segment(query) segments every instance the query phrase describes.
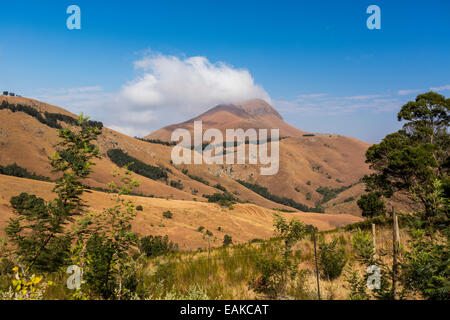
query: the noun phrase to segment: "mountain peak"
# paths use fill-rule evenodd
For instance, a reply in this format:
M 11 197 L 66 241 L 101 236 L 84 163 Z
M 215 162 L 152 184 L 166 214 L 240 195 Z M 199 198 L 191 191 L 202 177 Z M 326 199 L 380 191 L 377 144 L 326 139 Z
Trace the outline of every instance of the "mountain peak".
M 268 103 L 264 100 L 260 99 L 251 99 L 241 103 L 233 104 L 235 105 L 243 110 L 247 113 L 252 117 L 259 117 L 268 115 L 272 115 L 280 119 L 282 119 L 281 115 Z
M 147 136 L 146 138 L 169 141 L 173 131 L 178 128 L 184 128 L 192 132 L 194 121 L 203 121 L 203 129 L 215 128 L 225 132 L 226 129 L 234 129 L 241 128 L 245 130 L 250 128 L 257 129 L 280 129 L 280 136 L 298 136 L 306 132 L 293 127 L 286 123 L 278 112 L 268 103 L 261 99 L 253 99 L 238 103 L 220 104 L 214 107 L 200 115 L 194 118 L 181 123 L 167 126 L 156 131 Z

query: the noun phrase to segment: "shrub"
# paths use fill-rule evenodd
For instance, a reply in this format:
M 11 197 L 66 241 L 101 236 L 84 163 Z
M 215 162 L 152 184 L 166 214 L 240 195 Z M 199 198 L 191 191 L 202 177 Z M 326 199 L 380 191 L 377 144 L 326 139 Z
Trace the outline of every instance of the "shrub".
M 203 231 L 205 227 L 203 226 L 199 226 L 201 227 L 198 227 L 197 231 L 200 232 L 202 232 Z
M 232 242 L 232 237 L 228 235 L 225 235 L 223 241 L 223 246 L 226 247 L 232 244 L 233 240 Z
M 12 270 L 15 266 L 13 262 L 10 260 L 6 258 L 3 258 L 0 262 L 0 275 L 12 274 L 13 272 L 13 270 Z
M 113 242 L 109 239 L 95 232 L 87 242 L 86 249 L 87 256 L 89 257 L 89 267 L 85 272 L 84 277 L 91 290 L 100 295 L 105 299 L 110 299 L 113 295 L 116 287 L 115 274 L 111 270 L 110 266 L 113 264 L 114 254 L 115 251 Z
M 353 234 L 352 245 L 353 248 L 356 252 L 358 257 L 364 261 L 365 262 L 371 261 L 373 257 L 374 253 L 373 239 L 369 232 L 358 229 L 357 233 Z
M 143 206 L 142 205 L 138 205 L 137 207 L 136 205 L 136 210 L 141 211 L 143 211 Z
M 219 184 L 217 184 L 213 187 L 220 190 L 224 192 L 227 192 L 226 188 Z
M 230 194 L 226 192 L 224 193 L 215 193 L 211 195 L 204 195 L 204 197 L 208 199 L 208 202 L 215 203 L 217 203 L 222 206 L 230 206 L 235 203 L 236 203 L 237 199 Z
M 303 204 L 297 202 L 292 199 L 271 194 L 266 187 L 261 186 L 257 184 L 254 184 L 240 180 L 235 180 L 244 186 L 265 198 L 277 203 L 292 207 L 299 210 L 306 212 L 323 212 L 323 208 L 311 208 Z
M 180 180 L 176 181 L 170 181 L 170 186 L 176 188 L 180 190 L 182 190 L 184 187 Z
M 258 293 L 262 293 L 266 294 L 269 298 L 273 299 L 277 298 L 282 289 L 284 285 L 284 279 L 283 275 L 285 270 L 285 266 L 283 262 L 278 259 L 262 257 L 258 257 L 256 261 L 256 270 L 259 270 L 260 276 L 250 282 L 250 286 Z
M 167 179 L 168 176 L 165 170 L 159 167 L 152 166 L 145 163 L 135 158 L 130 156 L 125 152 L 120 149 L 111 149 L 106 152 L 111 161 L 120 167 L 128 166 L 129 170 L 135 173 L 154 180 Z
M 370 218 L 385 215 L 386 210 L 384 202 L 381 199 L 381 194 L 378 192 L 373 192 L 366 194 L 362 195 L 360 199 L 356 202 L 362 211 L 362 216 Z
M 320 265 L 319 268 L 321 273 L 321 277 L 325 279 L 332 280 L 336 279 L 341 275 L 342 271 L 345 266 L 347 261 L 345 249 L 342 246 L 338 248 L 338 239 L 336 238 L 329 243 L 322 241 L 319 245 L 319 261 Z
M 173 218 L 173 215 L 170 210 L 163 212 L 163 214 L 162 214 L 164 218 L 171 219 Z
M 189 174 L 187 174 L 188 176 L 190 178 L 204 184 L 208 186 L 210 185 L 209 182 L 200 177 Z M 187 173 L 187 169 L 186 172 Z
M 345 199 L 344 202 L 345 203 L 350 202 L 355 200 L 355 198 L 353 197 L 349 197 Z
M 39 175 L 34 174 L 36 173 L 31 173 L 26 169 L 19 166 L 15 163 L 14 164 L 4 167 L 0 165 L 0 174 L 25 178 L 36 180 L 45 181 L 51 181 L 51 179 L 47 177 Z
M 161 236 L 154 236 L 151 235 L 141 238 L 139 247 L 140 251 L 148 257 L 154 257 L 166 254 L 177 250 L 178 246 L 169 240 L 167 235 L 163 237 Z
M 322 195 L 323 197 L 321 201 L 320 202 L 321 204 L 325 203 L 334 198 L 340 193 L 350 188 L 353 185 L 348 185 L 350 186 L 344 186 L 340 188 L 334 188 L 331 189 L 327 187 L 320 187 L 316 189 L 316 192 Z

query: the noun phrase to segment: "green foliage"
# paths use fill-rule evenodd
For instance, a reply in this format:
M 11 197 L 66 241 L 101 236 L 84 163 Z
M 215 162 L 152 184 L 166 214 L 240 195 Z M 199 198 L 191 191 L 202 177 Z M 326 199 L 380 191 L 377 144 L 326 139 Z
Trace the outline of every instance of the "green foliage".
M 171 219 L 173 218 L 173 215 L 171 211 L 169 210 L 164 212 L 162 213 L 164 214 L 162 214 L 164 218 Z
M 154 236 L 151 235 L 141 238 L 139 247 L 140 251 L 148 257 L 154 257 L 167 254 L 176 251 L 178 248 L 178 246 L 170 241 L 169 240 L 167 235 L 163 237 L 161 236 Z
M 99 294 L 103 299 L 110 299 L 113 295 L 117 285 L 115 278 L 115 274 L 111 271 L 115 269 L 115 265 L 117 262 L 114 255 L 116 249 L 114 243 L 104 235 L 95 232 L 88 240 L 86 246 L 86 253 L 89 261 L 87 269 L 84 274 L 86 281 L 90 288 L 95 294 Z
M 288 223 L 281 215 L 275 215 L 274 224 L 276 237 L 280 238 L 283 244 L 282 249 L 282 259 L 262 257 L 258 258 L 256 264 L 257 270 L 259 271 L 260 275 L 250 283 L 254 290 L 265 294 L 272 298 L 278 297 L 280 295 L 285 296 L 287 283 L 289 275 L 292 279 L 296 274 L 296 267 L 295 260 L 292 254 L 292 248 L 299 240 L 303 239 L 306 233 L 305 227 L 300 221 L 293 219 Z
M 190 174 L 187 173 L 187 169 L 186 172 L 186 173 L 188 176 L 190 178 L 204 184 L 208 186 L 210 185 L 209 182 L 200 177 Z
M 44 114 L 40 112 L 36 109 L 30 106 L 26 105 L 16 104 L 18 105 L 11 104 L 4 100 L 0 106 L 0 110 L 4 109 L 8 109 L 12 112 L 22 112 L 34 118 L 40 122 L 52 128 L 58 129 L 62 129 L 62 126 L 58 122 L 58 120 L 74 126 L 79 124 L 78 120 L 70 116 L 62 114 L 45 112 Z M 103 126 L 102 122 L 87 120 L 83 124 L 90 127 L 95 127 L 101 130 Z
M 450 300 L 450 250 L 448 244 L 448 240 L 438 235 L 428 236 L 422 231 L 418 230 L 412 233 L 413 238 L 410 242 L 410 250 L 405 253 L 404 258 L 401 264 L 402 276 L 401 280 L 406 290 L 421 294 L 424 298 L 436 300 Z
M 213 235 L 213 234 L 210 230 L 206 230 L 205 234 L 210 237 L 214 236 Z
M 450 164 L 449 150 L 450 144 L 450 136 L 448 130 L 450 118 L 448 114 L 450 106 L 450 100 L 441 95 L 434 92 L 430 92 L 416 96 L 415 101 L 411 101 L 404 105 L 398 114 L 398 121 L 405 121 L 403 129 L 384 138 L 381 143 L 371 146 L 366 153 L 367 162 L 375 173 L 369 175 L 364 178 L 368 191 L 377 191 L 389 198 L 397 191 L 413 197 L 422 208 L 422 215 L 428 219 L 439 215 L 442 210 L 442 205 L 436 203 L 427 196 L 434 192 L 434 184 L 437 179 L 443 183 L 448 179 Z
M 138 205 L 137 207 L 136 205 L 136 210 L 139 211 L 143 211 L 143 206 L 142 205 Z
M 374 254 L 374 249 L 373 240 L 371 234 L 368 232 L 359 230 L 353 235 L 352 242 L 352 246 L 355 251 L 358 258 L 368 265 L 370 265 L 372 261 Z
M 138 236 L 131 230 L 131 223 L 134 219 L 136 215 L 134 203 L 130 200 L 126 200 L 123 196 L 129 194 L 132 188 L 137 187 L 139 184 L 131 178 L 131 172 L 125 169 L 123 174 L 119 172 L 114 173 L 114 176 L 120 177 L 121 185 L 110 183 L 109 185 L 114 194 L 115 206 L 105 209 L 102 213 L 90 216 L 90 220 L 83 232 L 91 236 L 86 243 L 86 251 L 80 253 L 87 262 L 87 266 L 88 282 L 97 294 L 101 294 L 104 299 L 121 299 L 128 296 L 135 290 L 136 282 L 136 276 L 130 256 L 131 251 L 138 245 Z M 103 283 L 105 287 L 101 289 L 97 284 Z M 88 241 L 92 241 L 90 247 Z M 101 276 L 103 280 L 97 280 Z M 83 238 L 78 241 L 82 242 Z
M 369 218 L 372 218 L 378 216 L 384 216 L 386 212 L 385 204 L 381 199 L 381 192 L 371 192 L 367 194 L 363 194 L 357 202 L 357 204 L 362 211 L 362 216 Z
M 311 208 L 303 204 L 296 202 L 292 199 L 271 194 L 266 187 L 261 186 L 257 184 L 254 184 L 240 180 L 235 180 L 246 187 L 251 190 L 265 198 L 277 203 L 292 207 L 299 210 L 306 212 L 323 212 L 323 208 Z
M 221 185 L 220 184 L 216 184 L 215 186 L 214 184 L 214 188 L 218 189 L 224 192 L 227 192 L 227 189 Z
M 197 230 L 198 232 L 202 232 L 203 231 L 205 227 L 203 226 L 199 226 Z
M 233 243 L 232 238 L 232 237 L 226 234 L 225 236 L 224 234 L 223 245 L 225 247 L 226 247 L 232 244 Z
M 172 181 L 174 180 L 170 181 L 170 186 L 176 188 L 180 190 L 183 190 L 184 188 L 184 187 L 180 180 L 176 181 Z
M 51 179 L 47 177 L 39 175 L 34 174 L 36 173 L 31 173 L 26 169 L 19 166 L 15 163 L 14 164 L 5 166 L 0 166 L 0 174 L 1 174 L 18 177 L 30 179 L 44 181 L 51 181 Z
M 159 144 L 167 146 L 174 146 L 178 143 L 176 142 L 171 142 L 165 141 L 158 139 L 147 139 L 135 137 L 136 139 L 150 143 L 157 144 Z
M 270 299 L 276 299 L 283 288 L 285 283 L 283 274 L 284 274 L 286 268 L 282 260 L 278 259 L 269 258 L 263 257 L 258 257 L 256 261 L 256 268 L 259 272 L 260 276 L 250 282 L 251 287 L 258 293 L 262 293 L 267 295 Z
M 63 173 L 57 180 L 53 191 L 57 194 L 57 198 L 49 202 L 35 196 L 24 193 L 11 199 L 11 204 L 14 209 L 15 216 L 11 218 L 5 230 L 13 247 L 13 252 L 17 260 L 18 265 L 26 272 L 30 269 L 49 272 L 56 270 L 67 262 L 72 235 L 63 228 L 69 222 L 73 221 L 73 217 L 83 212 L 84 202 L 80 199 L 85 189 L 80 180 L 89 176 L 93 163 L 91 159 L 98 157 L 98 148 L 91 143 L 102 132 L 96 127 L 87 126 L 87 119 L 81 115 L 78 121 L 78 127 L 72 129 L 60 129 L 57 134 L 61 140 L 57 146 L 57 151 L 50 159 L 54 172 Z
M 318 193 L 322 195 L 323 197 L 320 203 L 323 204 L 334 198 L 340 193 L 350 188 L 353 185 L 348 185 L 350 186 L 344 186 L 340 188 L 335 188 L 323 187 L 322 186 L 317 188 L 316 191 Z
M 333 280 L 339 277 L 342 273 L 343 269 L 346 265 L 347 261 L 346 253 L 344 248 L 338 244 L 338 239 L 334 238 L 329 244 L 324 241 L 319 242 L 319 266 L 321 277 L 328 280 Z
M 208 201 L 208 202 L 213 203 L 217 203 L 222 206 L 230 206 L 235 203 L 236 203 L 237 199 L 232 195 L 230 193 L 224 192 L 226 193 L 215 193 L 211 195 L 202 195 L 209 200 Z
M 135 158 L 130 156 L 125 152 L 120 149 L 111 149 L 106 152 L 108 156 L 117 166 L 122 167 L 127 166 L 128 169 L 133 172 L 140 175 L 154 180 L 158 180 L 162 179 L 167 180 L 168 176 L 165 170 L 159 167 L 152 166 L 145 163 Z

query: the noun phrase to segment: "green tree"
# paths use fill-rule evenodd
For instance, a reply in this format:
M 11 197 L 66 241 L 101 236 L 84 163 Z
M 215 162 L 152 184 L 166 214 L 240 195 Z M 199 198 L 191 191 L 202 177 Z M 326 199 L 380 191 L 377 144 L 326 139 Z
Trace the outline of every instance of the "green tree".
M 336 238 L 329 243 L 322 241 L 319 244 L 319 267 L 322 278 L 329 280 L 334 280 L 340 276 L 347 262 L 347 259 L 345 250 L 342 246 L 338 245 L 338 239 Z
M 223 245 L 225 247 L 226 247 L 232 244 L 233 241 L 231 236 L 230 236 L 226 234 L 225 236 L 224 234 Z
M 381 199 L 381 194 L 378 192 L 370 192 L 370 193 L 362 195 L 360 199 L 357 202 L 357 204 L 362 211 L 362 216 L 364 217 L 371 218 L 382 215 L 385 215 L 386 210 L 384 202 Z
M 444 189 L 448 190 L 448 176 L 450 165 L 449 153 L 450 147 L 450 138 L 448 133 L 450 100 L 441 95 L 434 92 L 429 92 L 417 96 L 416 101 L 411 101 L 404 105 L 398 114 L 398 121 L 405 121 L 403 129 L 384 138 L 381 143 L 371 146 L 366 153 L 367 161 L 374 173 L 364 178 L 368 191 L 377 191 L 389 198 L 395 193 L 403 193 L 417 201 L 422 206 L 422 214 L 429 219 L 443 213 L 442 206 L 426 196 L 433 192 L 435 180 L 439 180 L 446 185 Z
M 109 185 L 111 192 L 114 196 L 115 205 L 111 208 L 107 208 L 101 213 L 96 215 L 92 215 L 91 222 L 85 232 L 92 235 L 86 243 L 86 250 L 80 254 L 86 255 L 87 266 L 86 277 L 88 282 L 92 287 L 96 293 L 101 294 L 104 299 L 121 299 L 130 295 L 134 290 L 136 280 L 132 280 L 136 275 L 133 269 L 136 266 L 132 263 L 131 254 L 133 250 L 138 244 L 138 235 L 132 231 L 131 223 L 137 214 L 133 202 L 123 197 L 131 192 L 132 188 L 136 187 L 140 184 L 131 177 L 131 172 L 125 168 L 123 174 L 115 171 L 114 176 L 120 178 L 121 184 L 110 183 Z M 108 285 L 104 291 L 99 284 Z M 127 283 L 132 284 L 133 288 L 127 287 Z M 97 270 L 103 270 L 100 274 Z
M 53 191 L 58 195 L 55 199 L 49 202 L 35 196 L 24 193 L 11 199 L 11 204 L 14 209 L 15 217 L 11 218 L 5 230 L 13 247 L 13 252 L 16 262 L 22 269 L 24 274 L 29 268 L 41 271 L 53 271 L 65 263 L 69 254 L 72 235 L 65 227 L 67 223 L 73 221 L 73 217 L 83 212 L 84 204 L 81 197 L 85 189 L 80 180 L 89 175 L 94 164 L 91 160 L 98 157 L 98 148 L 93 143 L 101 133 L 100 128 L 88 126 L 88 119 L 81 114 L 77 123 L 77 127 L 58 130 L 58 135 L 61 140 L 57 146 L 57 150 L 50 160 L 54 172 L 63 174 L 57 181 Z
M 170 241 L 169 240 L 167 235 L 163 237 L 161 236 L 154 236 L 150 235 L 140 239 L 139 249 L 143 253 L 148 257 L 154 257 L 166 254 L 177 250 L 178 246 Z

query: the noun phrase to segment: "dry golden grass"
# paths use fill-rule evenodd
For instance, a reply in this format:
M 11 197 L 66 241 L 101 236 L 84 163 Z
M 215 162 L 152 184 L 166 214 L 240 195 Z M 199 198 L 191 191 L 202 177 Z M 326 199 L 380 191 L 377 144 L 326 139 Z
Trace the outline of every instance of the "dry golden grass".
M 133 224 L 134 230 L 142 235 L 168 235 L 170 239 L 178 244 L 181 250 L 194 250 L 206 247 L 207 243 L 203 238 L 202 234 L 196 230 L 201 226 L 215 234 L 211 246 L 221 246 L 225 234 L 232 236 L 234 243 L 246 242 L 254 238 L 267 239 L 273 234 L 273 214 L 279 212 L 253 204 L 234 204 L 232 210 L 226 207 L 222 207 L 217 204 L 204 202 L 173 200 L 133 196 L 126 196 L 134 201 L 136 205 L 142 205 L 144 211 L 137 211 L 138 214 Z M 8 176 L 0 175 L 0 228 L 2 229 L 13 212 L 9 204 L 10 198 L 24 192 L 34 194 L 47 200 L 52 200 L 55 196 L 51 191 L 53 187 L 52 183 L 38 181 Z M 306 224 L 311 224 L 322 230 L 327 230 L 363 220 L 351 215 L 336 215 L 298 212 L 286 213 L 280 213 L 289 219 L 294 217 L 302 221 Z M 94 191 L 90 193 L 86 193 L 84 197 L 91 211 L 98 212 L 113 205 L 112 194 Z M 168 210 L 173 213 L 173 219 L 163 218 L 162 213 Z M 220 226 L 222 231 L 217 231 Z
M 127 136 L 105 127 L 98 141 L 102 158 L 98 160 L 93 173 L 85 183 L 91 186 L 105 188 L 109 182 L 113 181 L 112 171 L 117 168 L 106 155 L 107 149 L 120 148 L 132 156 L 150 165 L 170 168 L 169 181 L 180 181 L 184 186 L 183 190 L 176 189 L 162 181 L 156 181 L 140 176 L 141 185 L 136 191 L 144 194 L 173 199 L 207 201 L 201 196 L 220 191 L 212 187 L 218 182 L 241 200 L 248 201 L 267 208 L 290 209 L 284 206 L 266 199 L 237 183 L 235 179 L 250 181 L 267 187 L 271 193 L 291 198 L 312 208 L 321 197 L 315 190 L 320 186 L 334 188 L 354 183 L 370 170 L 365 163 L 365 152 L 370 145 L 349 137 L 324 134 L 308 137 L 301 136 L 302 131 L 291 127 L 275 115 L 271 115 L 270 121 L 266 119 L 269 126 L 285 128 L 292 137 L 280 141 L 280 168 L 278 174 L 271 176 L 260 176 L 259 165 L 189 165 L 175 166 L 171 164 L 171 148 L 163 145 L 145 142 Z M 0 166 L 14 163 L 38 174 L 54 178 L 47 157 L 55 151 L 54 147 L 58 141 L 56 130 L 48 127 L 22 112 L 13 113 L 7 110 L 0 110 Z M 39 110 L 60 113 L 75 116 L 66 110 L 34 100 L 20 97 L 1 97 L 12 103 L 20 103 L 33 106 Z M 236 119 L 228 123 L 213 113 L 208 115 L 208 119 L 223 122 L 227 125 L 240 126 L 242 118 Z M 210 186 L 194 180 L 183 174 L 181 169 L 188 169 L 189 173 L 207 180 Z M 358 215 L 360 210 L 353 206 L 344 212 Z M 258 109 L 250 104 L 249 108 L 255 113 Z M 311 193 L 311 200 L 306 199 L 306 193 Z

